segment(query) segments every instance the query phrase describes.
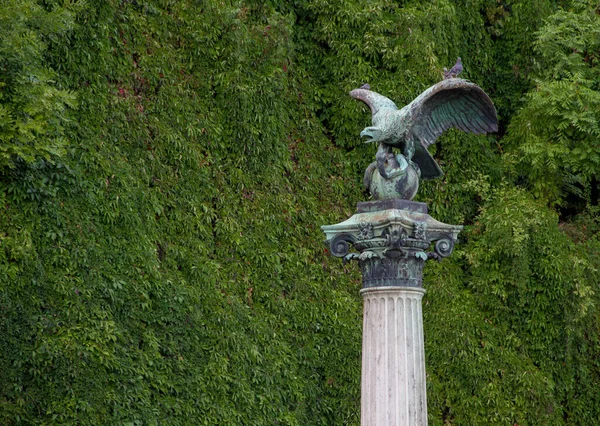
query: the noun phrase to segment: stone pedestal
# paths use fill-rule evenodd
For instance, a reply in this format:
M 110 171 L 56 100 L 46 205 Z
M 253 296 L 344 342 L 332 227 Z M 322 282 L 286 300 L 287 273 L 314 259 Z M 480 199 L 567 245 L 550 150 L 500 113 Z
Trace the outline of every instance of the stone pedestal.
M 358 203 L 357 213 L 347 220 L 338 224 L 323 226 L 331 253 L 345 261 L 357 260 L 362 271 L 363 283 L 362 295 L 364 299 L 363 345 L 361 396 L 361 426 L 427 426 L 426 390 L 423 329 L 421 303 L 425 291 L 422 287 L 422 272 L 425 261 L 432 259 L 440 260 L 451 254 L 462 226 L 447 225 L 427 215 L 427 204 L 395 199 Z M 349 251 L 353 246 L 356 252 Z

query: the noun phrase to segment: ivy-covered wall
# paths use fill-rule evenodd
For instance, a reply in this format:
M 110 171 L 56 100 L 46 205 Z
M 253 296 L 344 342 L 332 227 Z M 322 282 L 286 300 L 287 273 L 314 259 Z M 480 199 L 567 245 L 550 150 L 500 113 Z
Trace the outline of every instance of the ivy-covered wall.
M 600 165 L 599 8 L 593 1 L 461 0 L 457 1 L 327 0 L 265 1 L 5 0 L 0 9 L 0 424 L 13 425 L 359 425 L 361 309 L 359 270 L 328 256 L 319 227 L 346 219 L 363 198 L 360 180 L 376 149 L 357 138 L 371 115 L 347 93 L 365 82 L 402 105 L 441 78 L 441 69 L 462 56 L 466 77 L 484 88 L 496 104 L 501 122 L 499 134 L 483 137 L 450 131 L 431 149 L 447 176 L 424 184 L 418 197 L 438 220 L 467 225 L 453 256 L 426 268 L 424 301 L 429 425 L 593 425 L 600 416 L 600 364 L 598 172 Z

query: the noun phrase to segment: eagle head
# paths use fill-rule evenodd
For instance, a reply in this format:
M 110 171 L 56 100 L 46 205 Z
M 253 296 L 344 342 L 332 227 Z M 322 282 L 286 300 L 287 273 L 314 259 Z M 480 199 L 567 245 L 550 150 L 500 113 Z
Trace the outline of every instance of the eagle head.
M 371 126 L 373 127 L 368 127 L 363 130 L 360 134 L 361 139 L 362 138 L 366 138 L 365 143 L 378 142 L 382 140 L 384 135 L 382 129 L 375 127 Z

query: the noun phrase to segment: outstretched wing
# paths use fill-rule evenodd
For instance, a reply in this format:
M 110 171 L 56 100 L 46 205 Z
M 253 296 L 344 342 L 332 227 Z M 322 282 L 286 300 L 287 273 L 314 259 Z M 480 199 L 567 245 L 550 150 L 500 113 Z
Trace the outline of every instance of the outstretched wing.
M 434 178 L 442 175 L 441 171 L 431 156 L 427 151 L 427 147 L 435 142 L 442 133 L 452 127 L 469 133 L 482 134 L 497 131 L 497 117 L 495 108 L 490 99 L 480 87 L 463 79 L 452 78 L 439 82 L 425 91 L 408 106 L 412 117 L 409 133 L 416 142 L 414 161 L 420 166 L 423 178 Z
M 388 98 L 375 92 L 365 89 L 355 89 L 350 92 L 350 96 L 367 104 L 371 110 L 373 116 L 382 109 L 387 109 L 396 110 L 398 109 L 394 102 Z

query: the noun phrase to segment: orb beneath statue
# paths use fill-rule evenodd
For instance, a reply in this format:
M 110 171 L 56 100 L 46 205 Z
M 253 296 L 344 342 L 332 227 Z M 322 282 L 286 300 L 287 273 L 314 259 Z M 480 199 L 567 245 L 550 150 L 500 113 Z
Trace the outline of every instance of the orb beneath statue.
M 388 179 L 383 178 L 375 166 L 369 169 L 371 175 L 366 177 L 370 182 L 368 189 L 374 200 L 381 200 L 397 198 L 407 200 L 412 200 L 419 188 L 419 175 L 414 165 L 408 163 L 403 155 L 397 154 L 396 156 L 399 166 L 392 168 L 386 164 L 386 171 L 388 175 Z

